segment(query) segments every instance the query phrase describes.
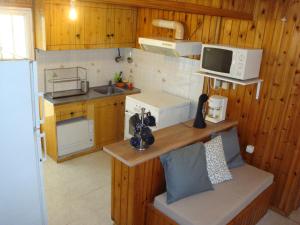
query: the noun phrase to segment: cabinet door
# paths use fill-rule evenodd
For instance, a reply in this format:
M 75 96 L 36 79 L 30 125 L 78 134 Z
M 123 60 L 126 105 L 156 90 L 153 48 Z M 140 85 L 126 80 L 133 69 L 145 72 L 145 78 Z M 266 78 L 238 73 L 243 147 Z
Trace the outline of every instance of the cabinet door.
M 85 7 L 85 18 L 84 27 L 85 39 L 84 44 L 85 44 L 87 48 L 92 47 L 104 46 L 107 41 L 107 5 L 101 5 L 98 7 Z
M 101 105 L 96 105 L 94 111 L 95 109 L 95 133 L 96 145 L 98 148 L 111 143 L 115 142 L 117 139 L 118 116 L 117 113 L 118 112 L 117 107 L 117 102 L 111 101 L 112 102 L 107 104 Z
M 54 46 L 61 45 L 75 45 L 75 35 L 76 29 L 75 24 L 76 22 L 69 19 L 69 14 L 70 6 L 54 4 L 49 5 L 50 14 L 49 12 L 50 26 L 50 42 L 48 42 L 48 45 Z
M 136 9 L 128 8 L 124 8 L 112 6 L 108 9 L 107 22 L 107 27 L 108 43 L 107 41 L 108 46 L 113 47 L 126 47 L 131 46 L 135 44 L 136 26 L 136 19 L 137 13 Z
M 114 30 L 113 34 L 114 34 L 112 42 L 114 43 L 112 44 L 126 44 L 135 43 L 136 27 L 136 10 L 134 9 L 122 9 L 116 8 L 113 10 L 114 18 Z
M 85 27 L 85 8 L 80 6 L 81 7 L 76 7 L 77 14 L 77 18 L 75 22 L 75 48 L 73 49 L 84 49 L 85 37 L 85 31 L 84 33 Z
M 49 38 L 47 41 L 47 49 L 51 50 L 62 49 L 73 49 L 82 48 L 79 46 L 84 44 L 84 35 L 83 30 L 84 20 L 83 7 L 76 7 L 77 13 L 77 19 L 73 21 L 69 17 L 69 13 L 70 7 L 69 5 L 51 4 L 46 7 L 49 11 L 47 20 L 51 21 L 47 30 Z

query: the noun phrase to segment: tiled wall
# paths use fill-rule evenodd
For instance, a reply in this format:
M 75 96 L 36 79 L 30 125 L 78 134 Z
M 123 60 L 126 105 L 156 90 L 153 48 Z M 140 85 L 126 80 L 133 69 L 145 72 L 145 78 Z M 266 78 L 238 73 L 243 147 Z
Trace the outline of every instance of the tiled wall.
M 191 117 L 195 115 L 199 96 L 202 92 L 203 84 L 203 78 L 192 74 L 200 68 L 200 61 L 184 58 L 169 57 L 161 55 L 149 53 L 138 49 L 121 49 L 121 55 L 126 59 L 131 51 L 134 63 L 129 63 L 125 60 L 120 63 L 116 63 L 114 59 L 117 55 L 117 49 L 98 49 L 96 50 L 57 51 L 51 51 L 47 52 L 39 51 L 37 54 L 39 81 L 39 89 L 44 92 L 44 68 L 50 68 L 71 67 L 78 66 L 83 67 L 88 69 L 88 78 L 91 87 L 103 85 L 107 84 L 109 80 L 113 79 L 115 72 L 123 71 L 126 76 L 132 75 L 135 86 L 143 90 L 164 91 L 179 96 L 192 100 Z
M 199 97 L 203 89 L 203 77 L 192 74 L 200 69 L 200 61 L 184 58 L 169 57 L 142 51 L 144 50 L 134 49 L 132 50 L 133 64 L 124 63 L 124 70 L 126 75 L 133 75 L 135 86 L 144 90 L 151 90 L 164 91 L 179 96 L 190 99 L 192 102 L 191 113 L 191 117 L 195 116 Z
M 44 92 L 44 69 L 60 68 L 63 67 L 65 68 L 70 67 L 83 67 L 88 69 L 88 78 L 91 87 L 96 86 L 104 85 L 108 83 L 108 81 L 113 79 L 115 72 L 120 72 L 123 68 L 123 66 L 114 60 L 117 55 L 117 49 L 99 49 L 95 50 L 85 50 L 63 51 L 38 51 L 36 55 L 38 64 L 39 90 Z

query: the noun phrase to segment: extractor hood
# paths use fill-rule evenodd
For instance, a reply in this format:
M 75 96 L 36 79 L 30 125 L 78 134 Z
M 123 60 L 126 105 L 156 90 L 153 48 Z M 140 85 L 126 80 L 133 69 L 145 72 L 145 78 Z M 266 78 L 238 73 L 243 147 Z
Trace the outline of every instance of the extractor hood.
M 175 57 L 185 56 L 200 55 L 201 53 L 201 43 L 199 42 L 180 40 L 167 39 L 155 38 L 139 38 L 139 43 L 142 49 L 153 53 L 157 53 L 169 56 L 177 56 Z
M 200 55 L 202 46 L 201 42 L 190 41 L 188 40 L 183 40 L 184 34 L 184 25 L 176 21 L 172 21 L 155 19 L 151 22 L 154 26 L 162 28 L 166 28 L 175 30 L 175 39 L 157 38 L 142 38 L 144 37 L 139 38 L 139 43 L 142 49 L 150 52 L 157 53 L 169 56 L 185 56 Z

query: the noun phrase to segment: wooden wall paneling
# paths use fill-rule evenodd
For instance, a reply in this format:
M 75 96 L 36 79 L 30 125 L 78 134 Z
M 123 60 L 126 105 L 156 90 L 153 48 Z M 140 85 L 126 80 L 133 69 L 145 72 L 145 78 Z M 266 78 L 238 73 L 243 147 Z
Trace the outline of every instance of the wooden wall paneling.
M 122 165 L 122 175 L 121 180 L 122 178 L 121 195 L 121 208 L 127 208 L 128 202 L 128 190 L 129 184 L 128 186 L 129 178 L 129 168 L 123 164 Z M 121 210 L 121 224 L 123 225 L 127 225 L 127 211 L 123 210 Z
M 296 88 L 291 87 L 292 90 L 294 90 L 290 95 L 288 101 L 287 113 L 285 115 L 284 123 L 280 133 L 279 140 L 280 150 L 284 149 L 286 151 L 286 155 L 285 152 L 276 152 L 275 158 L 279 160 L 277 160 L 278 165 L 281 160 L 284 161 L 280 163 L 280 167 L 281 173 L 287 175 L 287 181 L 283 187 L 287 185 L 283 192 L 283 196 L 281 199 L 281 207 L 288 209 L 292 208 L 295 200 L 295 196 L 299 190 L 299 185 L 297 189 L 297 184 L 299 181 L 299 176 L 298 169 L 296 164 L 299 163 L 299 141 L 300 133 L 299 128 L 300 124 L 299 115 L 300 108 L 299 99 L 299 87 L 296 83 Z M 290 201 L 282 201 L 286 198 L 290 199 Z M 299 56 L 298 59 L 297 68 L 299 68 Z M 297 70 L 293 73 L 297 74 Z M 288 192 L 287 186 L 290 190 Z
M 192 34 L 190 34 L 190 39 L 193 40 L 197 40 L 201 39 L 202 35 L 203 23 L 203 17 L 202 15 L 192 14 L 191 19 L 191 28 L 194 28 L 194 30 L 192 30 Z
M 114 214 L 113 215 L 114 221 L 119 222 L 117 223 L 122 224 L 118 221 L 120 221 L 121 213 L 121 194 L 122 176 L 122 164 L 120 161 L 114 160 L 114 188 L 113 192 L 114 192 L 113 196 L 114 198 L 112 199 L 114 203 L 113 204 L 114 208 L 113 210 Z
M 149 203 L 152 202 L 155 196 L 161 193 L 165 190 L 165 183 L 163 171 L 159 158 L 151 160 L 133 167 L 129 167 L 114 158 L 112 164 L 113 168 L 112 171 L 114 172 L 112 179 L 112 218 L 116 225 L 139 225 L 144 224 L 146 217 L 146 208 Z
M 264 48 L 260 77 L 264 80 L 259 101 L 255 99 L 256 86 L 238 87 L 234 90 L 211 90 L 211 94 L 221 94 L 229 97 L 228 119 L 239 119 L 239 130 L 242 149 L 248 144 L 255 144 L 255 151 L 253 155 L 244 154 L 248 162 L 258 167 L 269 171 L 275 174 L 276 190 L 271 203 L 285 213 L 290 213 L 293 207 L 299 202 L 296 197 L 299 188 L 298 175 L 293 174 L 297 170 L 293 163 L 293 159 L 298 158 L 295 142 L 298 132 L 292 128 L 297 119 L 293 110 L 299 102 L 298 98 L 299 85 L 295 79 L 299 70 L 296 66 L 299 49 L 295 46 L 299 43 L 299 19 L 297 13 L 300 9 L 299 3 L 291 0 L 285 1 L 275 0 L 277 1 L 259 0 L 255 1 L 255 5 L 251 5 L 250 1 L 234 1 L 233 5 L 228 1 L 215 1 L 211 4 L 207 1 L 194 1 L 189 1 L 210 6 L 214 3 L 216 7 L 231 9 L 253 8 L 254 12 L 254 20 L 250 21 L 225 18 L 203 15 L 188 15 L 180 16 L 180 13 L 174 12 L 174 19 L 187 23 L 190 32 L 194 30 L 199 22 L 203 22 L 199 29 L 191 39 L 209 43 L 229 44 L 235 46 L 251 48 Z M 141 28 L 139 36 L 151 36 L 151 25 L 146 34 Z M 205 89 L 208 89 L 208 79 L 205 79 Z M 281 20 L 283 16 L 287 17 L 287 23 Z M 296 176 L 293 182 L 286 182 Z M 285 146 L 289 146 L 288 153 Z M 243 6 L 244 2 L 248 7 Z
M 284 141 L 289 143 L 285 148 L 289 153 L 290 160 L 285 160 L 290 163 L 290 166 L 286 166 L 290 170 L 285 172 L 288 174 L 287 182 L 285 184 L 286 188 L 284 190 L 282 199 L 288 199 L 288 201 L 281 200 L 280 204 L 282 209 L 283 208 L 286 210 L 294 209 L 300 206 L 297 199 L 300 188 L 299 183 L 300 185 L 300 166 L 299 162 L 300 156 L 300 138 L 299 140 L 300 134 L 299 128 L 300 124 L 300 104 L 295 103 L 293 107 L 294 112 L 298 115 L 291 121 L 292 125 L 291 129 L 289 129 L 291 134 L 287 139 L 291 139 L 291 141 Z M 295 95 L 299 98 L 299 96 Z
M 7 7 L 19 7 L 30 8 L 34 5 L 33 4 L 32 0 L 0 0 L 0 6 Z
M 282 102 L 283 98 L 279 96 L 280 92 L 285 86 L 287 81 L 281 80 L 278 82 L 276 79 L 278 75 L 282 77 L 282 74 L 286 74 L 285 78 L 287 78 L 289 74 L 284 71 L 291 65 L 292 65 L 290 57 L 286 58 L 286 54 L 285 53 L 289 48 L 285 43 L 290 42 L 290 36 L 287 34 L 292 31 L 290 31 L 290 25 L 288 24 L 285 29 L 284 35 L 282 41 L 283 45 L 280 47 L 282 52 L 280 53 L 277 65 L 276 64 L 277 70 L 274 79 L 272 82 L 274 87 L 272 89 L 270 100 L 268 106 L 268 112 L 273 111 L 272 115 L 268 116 L 265 123 L 265 131 L 269 130 L 270 134 L 269 135 L 274 138 L 273 143 L 279 143 L 276 141 L 276 137 L 280 128 L 278 128 L 278 117 L 285 116 L 284 114 Z M 287 168 L 289 168 L 290 160 L 288 160 L 289 152 L 285 152 L 285 161 L 280 162 L 280 171 L 278 171 L 278 181 L 276 197 L 272 200 L 276 202 L 283 198 L 282 193 L 284 190 L 287 174 Z M 270 160 L 273 160 L 273 164 L 277 163 L 276 162 L 276 158 L 273 158 L 274 153 L 278 150 L 277 146 L 272 147 L 272 143 L 264 141 L 264 146 L 268 149 L 275 149 L 272 151 L 270 150 L 265 153 L 262 160 L 263 165 L 262 166 L 267 169 L 270 167 Z M 293 52 L 291 48 L 289 52 Z M 282 206 L 278 208 L 282 210 Z M 283 60 L 287 62 L 288 63 L 284 63 Z
M 136 173 L 137 170 L 134 168 L 129 168 L 129 181 L 128 186 L 129 184 L 128 193 L 128 201 L 127 218 L 127 223 L 128 225 L 133 224 L 134 217 L 133 217 L 135 209 L 134 206 L 135 202 L 134 198 L 135 194 L 135 189 L 136 185 L 135 181 Z
M 272 18 L 267 18 L 268 22 L 268 26 L 262 26 L 264 20 L 265 14 L 261 12 L 263 12 L 265 8 L 257 8 L 257 21 L 255 26 L 255 36 L 261 36 L 261 33 L 257 32 L 256 31 L 261 29 L 265 29 L 265 36 L 263 40 L 262 46 L 264 50 L 261 68 L 261 76 L 264 80 L 261 92 L 260 98 L 257 102 L 253 97 L 252 100 L 252 105 L 251 103 L 252 112 L 249 116 L 248 121 L 249 126 L 248 131 L 247 138 L 250 144 L 256 142 L 259 130 L 259 124 L 262 118 L 263 114 L 263 110 L 268 97 L 268 93 L 271 87 L 269 84 L 270 78 L 273 75 L 267 70 L 272 67 L 270 62 L 275 60 L 273 55 L 271 51 L 276 47 L 277 41 L 275 41 L 272 34 L 275 33 L 279 36 L 276 29 L 278 22 L 277 17 L 278 13 Z M 259 167 L 258 160 L 264 152 L 257 148 L 256 152 L 253 156 L 250 162 L 255 165 Z M 254 46 L 259 47 L 257 46 L 258 42 L 256 40 Z M 254 39 L 257 40 L 257 38 Z

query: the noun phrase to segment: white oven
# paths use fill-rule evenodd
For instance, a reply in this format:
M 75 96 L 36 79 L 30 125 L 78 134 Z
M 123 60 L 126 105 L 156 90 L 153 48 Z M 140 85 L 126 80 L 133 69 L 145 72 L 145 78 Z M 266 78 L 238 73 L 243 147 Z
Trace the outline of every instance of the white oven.
M 156 126 L 151 128 L 152 132 L 181 122 L 187 121 L 189 119 L 190 105 L 190 100 L 179 97 L 169 94 L 162 92 L 146 92 L 144 93 L 127 96 L 126 97 L 125 114 L 124 139 L 128 139 L 132 137 L 129 131 L 129 123 L 130 117 L 137 113 L 140 114 L 141 112 L 141 108 L 145 108 L 146 112 L 150 112 L 156 119 Z

